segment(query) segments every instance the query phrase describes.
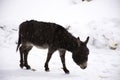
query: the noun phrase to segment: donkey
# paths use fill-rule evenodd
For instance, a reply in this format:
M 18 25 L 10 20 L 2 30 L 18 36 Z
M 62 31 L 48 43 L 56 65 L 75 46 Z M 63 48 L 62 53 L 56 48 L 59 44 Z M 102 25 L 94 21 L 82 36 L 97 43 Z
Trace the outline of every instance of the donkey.
M 29 20 L 31 21 L 26 21 L 20 24 L 19 29 L 19 36 L 18 43 L 16 51 L 19 49 L 20 53 L 20 66 L 21 68 L 26 67 L 26 69 L 31 69 L 31 68 L 28 64 L 27 59 L 29 51 L 31 50 L 33 46 L 35 46 L 41 48 L 48 48 L 48 52 L 46 61 L 44 67 L 45 67 L 45 71 L 49 71 L 49 69 L 48 64 L 50 60 L 53 53 L 57 50 L 59 51 L 61 60 L 63 67 L 64 72 L 68 74 L 69 72 L 70 71 L 66 68 L 65 59 L 65 54 L 66 50 L 71 52 L 72 54 L 73 61 L 79 66 L 83 69 L 85 69 L 87 67 L 87 63 L 88 59 L 89 49 L 88 50 L 87 45 L 89 38 L 89 37 L 83 42 L 84 41 L 80 41 L 79 37 L 77 38 L 76 38 L 63 27 L 60 25 L 54 23 L 46 22 L 40 22 L 33 20 Z

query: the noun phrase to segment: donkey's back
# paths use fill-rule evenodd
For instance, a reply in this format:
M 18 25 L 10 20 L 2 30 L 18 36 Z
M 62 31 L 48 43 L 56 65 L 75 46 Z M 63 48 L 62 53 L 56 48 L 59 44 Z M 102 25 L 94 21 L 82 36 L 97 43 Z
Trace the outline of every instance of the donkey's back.
M 19 30 L 20 34 L 23 34 L 21 36 L 24 40 L 24 38 L 28 40 L 26 41 L 29 41 L 36 44 L 36 43 L 40 45 L 44 43 L 48 43 L 48 44 L 52 42 L 54 37 L 56 37 L 54 36 L 58 34 L 55 34 L 59 31 L 64 32 L 66 31 L 63 27 L 57 24 L 53 23 L 41 22 L 39 22 L 33 20 L 25 22 L 20 25 L 20 32 Z

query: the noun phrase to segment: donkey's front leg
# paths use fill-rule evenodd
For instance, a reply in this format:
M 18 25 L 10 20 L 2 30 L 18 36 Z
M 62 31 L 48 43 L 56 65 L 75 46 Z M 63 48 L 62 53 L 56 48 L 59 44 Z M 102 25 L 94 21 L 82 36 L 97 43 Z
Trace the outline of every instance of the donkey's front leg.
M 66 68 L 65 59 L 65 54 L 66 50 L 61 49 L 60 51 L 59 49 L 61 61 L 63 66 L 63 69 L 66 74 L 69 74 L 69 70 Z
M 44 67 L 45 67 L 45 71 L 49 71 L 49 69 L 48 64 L 50 60 L 53 53 L 54 53 L 55 49 L 49 48 L 48 51 L 47 57 Z

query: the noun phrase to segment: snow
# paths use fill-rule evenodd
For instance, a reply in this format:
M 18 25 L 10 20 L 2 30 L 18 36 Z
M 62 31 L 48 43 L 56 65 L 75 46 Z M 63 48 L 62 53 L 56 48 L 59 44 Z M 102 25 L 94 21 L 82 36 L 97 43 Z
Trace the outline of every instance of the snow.
M 119 17 L 120 11 L 120 5 L 119 7 L 120 0 L 93 0 L 89 2 L 85 1 L 83 2 L 79 0 L 25 0 L 1 0 L 0 3 L 0 57 L 0 80 L 31 80 L 35 79 L 36 80 L 40 79 L 45 80 L 78 80 L 78 79 L 83 80 L 120 80 L 120 47 L 120 15 Z M 66 63 L 67 67 L 70 71 L 70 74 L 65 74 L 62 69 L 62 65 L 57 50 L 54 54 L 49 64 L 50 70 L 50 72 L 45 72 L 44 69 L 44 63 L 46 59 L 47 54 L 47 50 L 39 49 L 35 48 L 35 47 L 30 51 L 28 61 L 32 68 L 36 69 L 36 71 L 32 71 L 19 68 L 19 52 L 16 53 L 16 45 L 18 37 L 18 30 L 19 24 L 26 20 L 30 20 L 32 19 L 40 21 L 54 22 L 60 24 L 65 27 L 70 26 L 69 32 L 70 32 L 77 37 L 80 36 L 80 38 L 83 42 L 85 40 L 87 36 L 90 36 L 90 40 L 88 44 L 88 46 L 90 50 L 90 52 L 87 69 L 83 70 L 78 66 L 74 63 L 71 57 L 71 53 L 69 52 L 66 53 Z

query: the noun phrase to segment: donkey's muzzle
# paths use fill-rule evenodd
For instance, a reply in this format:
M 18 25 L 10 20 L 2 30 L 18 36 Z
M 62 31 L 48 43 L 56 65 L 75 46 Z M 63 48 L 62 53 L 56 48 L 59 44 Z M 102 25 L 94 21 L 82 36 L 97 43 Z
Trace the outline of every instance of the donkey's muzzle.
M 82 64 L 80 64 L 80 68 L 82 69 L 86 69 L 87 67 L 87 62 L 86 62 Z

